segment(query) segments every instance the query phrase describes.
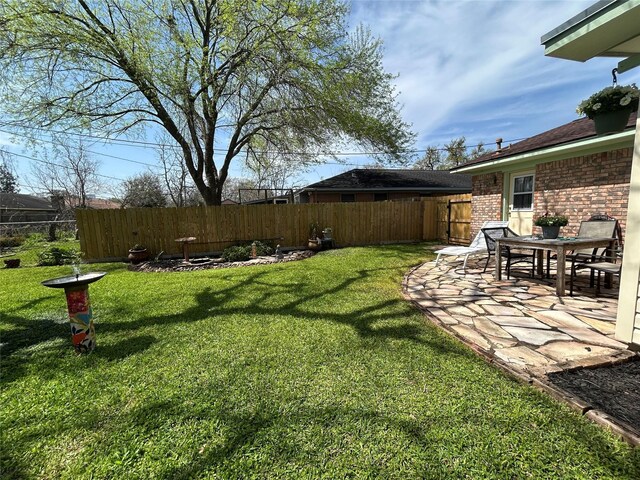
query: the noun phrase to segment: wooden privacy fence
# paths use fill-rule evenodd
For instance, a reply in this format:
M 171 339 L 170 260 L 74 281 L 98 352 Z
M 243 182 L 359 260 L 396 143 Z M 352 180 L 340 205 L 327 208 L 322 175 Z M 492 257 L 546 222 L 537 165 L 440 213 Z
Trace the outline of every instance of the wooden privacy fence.
M 181 254 L 181 245 L 174 240 L 184 237 L 196 237 L 196 241 L 188 247 L 191 253 L 218 252 L 231 245 L 259 240 L 270 240 L 284 247 L 301 247 L 307 244 L 310 223 L 318 223 L 321 228 L 331 227 L 337 245 L 344 246 L 431 240 L 438 238 L 438 222 L 436 216 L 439 203 L 444 197 L 427 197 L 423 201 L 262 205 L 228 205 L 217 207 L 157 208 L 134 208 L 111 210 L 77 210 L 76 215 L 82 251 L 86 260 L 113 260 L 125 258 L 133 244 L 142 244 L 154 255 L 163 252 L 167 254 Z

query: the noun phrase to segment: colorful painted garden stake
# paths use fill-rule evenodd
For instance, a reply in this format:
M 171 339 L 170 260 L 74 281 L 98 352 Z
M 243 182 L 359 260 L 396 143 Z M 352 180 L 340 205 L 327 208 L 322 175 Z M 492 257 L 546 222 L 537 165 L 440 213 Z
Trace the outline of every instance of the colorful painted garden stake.
M 93 351 L 96 345 L 95 331 L 88 289 L 88 285 L 84 285 L 77 287 L 67 287 L 65 290 L 72 336 L 72 340 L 76 353 L 87 353 Z
M 92 272 L 82 275 L 77 275 L 48 280 L 41 283 L 45 286 L 53 288 L 64 288 L 66 297 L 71 329 L 72 339 L 75 351 L 79 354 L 92 352 L 96 346 L 96 337 L 91 305 L 88 289 L 88 284 L 96 281 L 102 278 L 107 272 Z

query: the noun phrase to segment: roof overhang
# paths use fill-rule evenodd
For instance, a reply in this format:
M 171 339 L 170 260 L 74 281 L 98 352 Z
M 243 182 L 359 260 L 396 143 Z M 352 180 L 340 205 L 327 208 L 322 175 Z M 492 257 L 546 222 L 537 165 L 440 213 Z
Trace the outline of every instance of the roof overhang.
M 542 36 L 541 41 L 545 48 L 545 55 L 553 57 L 584 62 L 594 57 L 624 57 L 618 64 L 618 72 L 622 73 L 640 65 L 640 0 L 601 0 L 553 30 Z
M 509 157 L 503 157 L 492 161 L 490 160 L 479 164 L 456 168 L 454 173 L 462 173 L 474 175 L 493 172 L 500 170 L 511 170 L 527 165 L 531 165 L 569 158 L 588 155 L 621 148 L 633 148 L 635 131 L 631 129 L 620 133 L 606 136 L 591 138 L 561 145 L 523 153 Z
M 469 192 L 472 187 L 406 187 L 388 188 L 384 187 L 376 188 L 343 188 L 335 187 L 333 188 L 305 188 L 300 190 L 299 192 L 323 192 L 336 193 L 352 193 L 365 192 L 369 193 L 382 192 L 405 192 L 428 193 L 436 191 L 459 192 Z

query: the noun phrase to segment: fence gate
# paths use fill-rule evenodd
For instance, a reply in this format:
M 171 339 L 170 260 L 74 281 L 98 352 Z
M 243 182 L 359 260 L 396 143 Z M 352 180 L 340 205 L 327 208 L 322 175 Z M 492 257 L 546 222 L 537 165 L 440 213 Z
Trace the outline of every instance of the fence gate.
M 471 218 L 471 200 L 449 200 L 447 207 L 447 243 L 452 244 L 469 244 L 470 240 Z

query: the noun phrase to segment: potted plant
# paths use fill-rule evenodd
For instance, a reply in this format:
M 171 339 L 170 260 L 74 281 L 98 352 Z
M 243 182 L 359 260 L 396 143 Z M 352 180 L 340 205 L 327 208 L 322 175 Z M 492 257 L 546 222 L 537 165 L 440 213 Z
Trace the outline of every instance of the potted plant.
M 140 244 L 136 244 L 128 251 L 129 253 L 128 258 L 130 262 L 136 264 L 148 260 L 149 254 L 145 246 Z
M 308 248 L 311 250 L 320 250 L 322 247 L 322 241 L 320 237 L 319 239 L 318 233 L 320 229 L 319 223 L 314 222 L 309 225 L 309 231 Z
M 628 122 L 630 114 L 638 109 L 640 93 L 635 84 L 624 86 L 614 86 L 605 88 L 581 102 L 577 108 L 578 115 L 585 115 L 594 121 L 597 135 L 601 135 L 623 131 Z
M 15 258 L 13 259 L 5 259 L 4 262 L 6 268 L 18 268 L 20 265 L 20 258 Z
M 560 227 L 568 225 L 568 221 L 567 217 L 559 215 L 551 215 L 547 212 L 544 216 L 540 216 L 535 220 L 534 224 L 542 228 L 543 238 L 548 239 L 553 239 L 557 238 L 559 233 Z

